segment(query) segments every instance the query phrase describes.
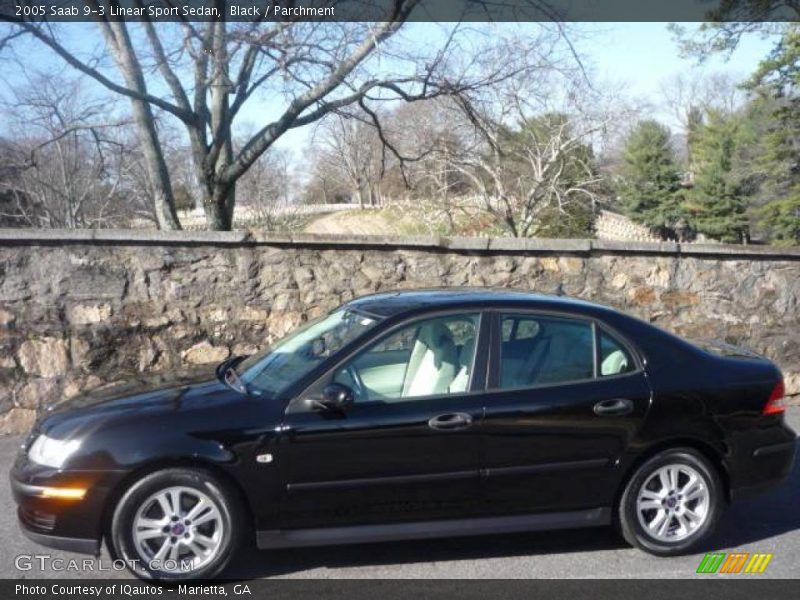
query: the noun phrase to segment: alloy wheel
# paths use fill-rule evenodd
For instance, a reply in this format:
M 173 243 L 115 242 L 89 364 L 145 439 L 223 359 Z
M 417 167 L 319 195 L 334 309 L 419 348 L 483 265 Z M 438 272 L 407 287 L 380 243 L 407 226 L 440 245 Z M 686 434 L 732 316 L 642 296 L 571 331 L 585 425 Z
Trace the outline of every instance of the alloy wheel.
M 132 537 L 135 549 L 141 559 L 160 571 L 188 573 L 201 568 L 213 560 L 218 553 L 223 540 L 224 526 L 219 506 L 207 495 L 194 487 L 172 486 L 154 493 L 143 502 L 134 516 L 132 528 Z
M 710 510 L 710 495 L 708 481 L 694 468 L 684 464 L 670 464 L 659 468 L 646 478 L 636 497 L 636 514 L 643 529 L 651 538 L 663 542 L 678 542 L 687 539 L 697 532 L 706 521 Z

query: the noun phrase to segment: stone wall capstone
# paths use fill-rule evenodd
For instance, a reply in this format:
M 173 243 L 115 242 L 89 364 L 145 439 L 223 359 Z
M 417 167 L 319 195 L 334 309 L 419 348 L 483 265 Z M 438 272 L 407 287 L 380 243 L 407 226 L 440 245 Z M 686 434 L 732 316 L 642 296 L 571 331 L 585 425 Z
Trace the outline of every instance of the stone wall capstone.
M 800 249 L 664 243 L 467 238 L 293 235 L 270 236 L 255 232 L 45 231 L 41 230 L 0 230 L 0 433 L 26 432 L 43 406 L 79 392 L 145 372 L 158 372 L 195 364 L 218 362 L 231 355 L 253 353 L 303 322 L 357 296 L 383 290 L 440 286 L 508 286 L 574 296 L 610 305 L 687 337 L 713 338 L 748 346 L 774 359 L 783 368 L 789 393 L 800 394 Z

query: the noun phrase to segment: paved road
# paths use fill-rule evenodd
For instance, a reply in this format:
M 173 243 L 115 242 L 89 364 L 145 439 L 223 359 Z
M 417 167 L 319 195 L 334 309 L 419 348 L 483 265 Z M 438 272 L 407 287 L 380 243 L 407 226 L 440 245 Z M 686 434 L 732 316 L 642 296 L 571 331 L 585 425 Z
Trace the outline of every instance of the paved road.
M 596 529 L 367 545 L 271 551 L 251 551 L 236 558 L 227 576 L 239 578 L 285 577 L 294 578 L 607 578 L 675 578 L 694 577 L 701 555 L 664 559 L 655 558 L 626 546 L 610 528 Z M 727 512 L 706 550 L 726 551 L 769 552 L 775 554 L 764 577 L 800 578 L 800 474 L 800 464 L 796 464 L 791 479 L 782 487 L 762 496 L 734 504 Z M 91 573 L 66 572 L 40 568 L 36 564 L 29 572 L 15 569 L 15 556 L 47 553 L 53 557 L 84 560 L 84 556 L 46 549 L 29 541 L 19 532 L 8 486 L 0 481 L 0 536 L 0 578 L 92 577 Z M 9 468 L 20 438 L 1 437 L 0 442 L 0 463 Z M 796 431 L 800 431 L 800 408 L 792 407 L 787 418 Z M 95 569 L 111 565 L 105 552 L 100 563 L 94 562 Z M 130 577 L 126 572 L 105 572 L 102 577 Z

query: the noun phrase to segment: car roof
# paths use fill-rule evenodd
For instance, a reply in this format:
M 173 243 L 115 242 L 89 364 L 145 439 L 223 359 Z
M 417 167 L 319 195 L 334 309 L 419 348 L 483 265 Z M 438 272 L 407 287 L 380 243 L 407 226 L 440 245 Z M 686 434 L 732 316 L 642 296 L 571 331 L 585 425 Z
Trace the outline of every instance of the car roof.
M 451 308 L 500 308 L 504 307 L 561 311 L 583 314 L 594 314 L 611 310 L 607 307 L 582 300 L 565 296 L 549 295 L 511 288 L 458 288 L 411 289 L 382 292 L 357 298 L 345 304 L 345 308 L 382 318 L 394 317 L 409 313 L 432 311 Z

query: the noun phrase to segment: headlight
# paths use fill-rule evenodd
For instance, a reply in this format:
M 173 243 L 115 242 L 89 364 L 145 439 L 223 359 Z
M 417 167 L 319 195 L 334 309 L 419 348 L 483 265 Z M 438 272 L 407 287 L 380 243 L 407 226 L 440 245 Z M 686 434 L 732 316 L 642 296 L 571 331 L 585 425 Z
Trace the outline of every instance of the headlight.
M 55 468 L 61 468 L 66 461 L 80 446 L 80 440 L 57 440 L 42 434 L 35 439 L 28 452 L 28 456 L 30 460 L 39 464 Z

